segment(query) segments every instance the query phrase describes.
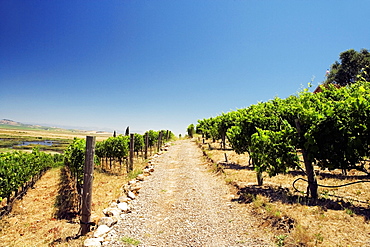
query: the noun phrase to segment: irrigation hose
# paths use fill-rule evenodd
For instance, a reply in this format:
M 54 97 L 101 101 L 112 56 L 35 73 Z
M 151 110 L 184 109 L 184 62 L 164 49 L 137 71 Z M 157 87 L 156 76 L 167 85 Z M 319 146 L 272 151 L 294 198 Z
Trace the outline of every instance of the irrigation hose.
M 360 183 L 370 182 L 370 181 L 366 180 L 362 181 L 357 181 L 341 185 L 332 186 L 326 185 L 324 185 L 318 184 L 318 187 L 332 188 L 336 188 L 343 187 L 355 184 Z M 302 178 L 299 178 L 293 181 L 292 185 L 296 192 L 298 192 L 306 194 L 307 193 L 299 190 L 295 187 L 295 183 L 300 180 L 302 180 L 308 183 L 310 182 L 306 179 Z

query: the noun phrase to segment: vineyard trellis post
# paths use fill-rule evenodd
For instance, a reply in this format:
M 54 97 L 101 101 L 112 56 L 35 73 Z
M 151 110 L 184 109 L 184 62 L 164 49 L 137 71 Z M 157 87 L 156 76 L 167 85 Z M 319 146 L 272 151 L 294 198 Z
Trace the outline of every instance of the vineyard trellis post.
M 161 131 L 159 132 L 158 143 L 158 150 L 157 151 L 159 152 L 162 145 L 162 140 L 163 132 Z
M 135 142 L 134 134 L 130 134 L 130 152 L 129 163 L 129 167 L 128 172 L 133 171 L 134 155 L 134 140 Z
M 95 141 L 96 138 L 93 136 L 86 136 L 86 151 L 85 155 L 84 174 L 83 185 L 82 204 L 81 227 L 81 235 L 86 235 L 90 230 L 91 207 L 92 197 L 93 172 L 94 166 Z
M 167 130 L 166 133 L 166 140 L 168 143 L 169 139 L 169 130 Z
M 149 135 L 147 131 L 145 134 L 145 149 L 144 158 L 147 159 L 148 157 L 148 153 L 149 139 Z

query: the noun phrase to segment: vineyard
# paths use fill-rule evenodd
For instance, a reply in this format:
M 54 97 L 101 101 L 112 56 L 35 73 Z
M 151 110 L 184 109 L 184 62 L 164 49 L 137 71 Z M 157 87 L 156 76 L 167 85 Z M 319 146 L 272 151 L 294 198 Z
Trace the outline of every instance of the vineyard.
M 340 88 L 329 85 L 323 88 L 321 93 L 310 93 L 307 89 L 297 94 L 284 99 L 277 98 L 241 109 L 198 121 L 195 131 L 190 125 L 187 133 L 197 132 L 196 140 L 206 156 L 210 158 L 214 171 L 224 175 L 225 180 L 236 188 L 239 196 L 238 201 L 250 205 L 255 213 L 262 216 L 262 226 L 270 225 L 277 229 L 277 243 L 281 246 L 367 246 L 369 237 L 370 196 L 367 192 L 370 180 L 369 154 L 370 148 L 369 137 L 370 115 L 369 94 L 370 84 L 363 81 Z
M 212 169 L 225 177 L 225 181 L 235 189 L 237 196 L 234 200 L 249 205 L 256 217 L 260 217 L 262 228 L 272 227 L 276 233 L 276 243 L 280 246 L 340 246 L 345 245 L 362 246 L 370 238 L 369 234 L 370 205 L 368 189 L 370 172 L 369 160 L 370 152 L 370 113 L 369 96 L 370 86 L 368 82 L 362 81 L 343 87 L 323 86 L 320 93 L 310 93 L 307 89 L 285 99 L 277 98 L 211 118 L 199 120 L 197 125 L 188 125 L 188 136 L 195 139 L 212 164 Z M 63 154 L 47 154 L 35 148 L 31 153 L 18 151 L 0 153 L 0 188 L 1 218 L 11 212 L 14 204 L 26 194 L 48 169 L 57 167 L 61 172 L 59 187 L 54 204 L 57 208 L 51 220 L 55 222 L 64 219 L 76 223 L 81 215 L 84 187 L 84 170 L 87 154 L 87 140 L 75 137 L 65 149 Z M 136 134 L 115 135 L 97 141 L 94 146 L 93 159 L 97 176 L 107 176 L 105 181 L 98 180 L 97 185 L 101 189 L 111 186 L 107 180 L 117 184 L 122 178 L 128 180 L 142 172 L 143 165 L 152 154 L 158 152 L 163 143 L 175 138 L 171 131 L 156 131 L 150 130 L 143 134 Z M 54 227 L 49 229 L 54 245 L 64 241 L 58 234 L 63 227 L 58 228 Z M 106 203 L 98 200 L 93 204 L 97 207 Z M 0 224 L 0 231 L 11 228 Z M 108 195 L 115 194 L 110 188 L 109 192 L 100 192 Z M 78 223 L 76 227 L 74 234 L 78 233 Z M 353 237 L 347 232 L 353 232 Z
M 314 166 L 324 170 L 330 170 L 341 169 L 344 175 L 353 168 L 369 175 L 368 159 L 370 150 L 370 133 L 370 112 L 369 95 L 370 85 L 366 82 L 359 83 L 337 89 L 336 87 L 330 85 L 320 93 L 314 94 L 306 90 L 298 94 L 284 99 L 276 98 L 267 102 L 261 103 L 242 109 L 223 114 L 219 116 L 207 119 L 199 120 L 197 126 L 197 132 L 205 137 L 215 140 L 221 140 L 221 146 L 226 149 L 226 137 L 232 149 L 240 154 L 245 153 L 249 154 L 251 164 L 256 172 L 258 184 L 263 185 L 262 173 L 267 173 L 270 177 L 293 170 L 304 171 L 307 177 L 308 186 L 306 194 L 314 200 L 318 198 L 318 186 Z
M 7 214 L 11 213 L 14 204 L 21 199 L 50 168 L 58 169 L 62 171 L 59 183 L 59 190 L 54 203 L 57 208 L 53 210 L 56 221 L 66 219 L 71 222 L 77 220 L 81 214 L 81 208 L 84 179 L 83 178 L 83 171 L 85 163 L 86 147 L 86 140 L 81 138 L 74 138 L 66 148 L 63 154 L 49 154 L 39 151 L 36 146 L 32 152 L 13 151 L 13 152 L 0 153 L 0 207 L 2 219 Z M 124 179 L 131 179 L 142 172 L 143 165 L 151 155 L 159 150 L 162 144 L 174 138 L 172 131 L 155 131 L 151 130 L 142 135 L 135 133 L 130 136 L 116 135 L 97 142 L 95 148 L 95 155 L 94 160 L 97 177 L 111 177 L 112 183 L 120 177 Z M 5 230 L 7 219 L 0 226 L 0 231 Z M 98 183 L 111 184 L 107 182 L 101 182 L 98 178 Z M 78 228 L 76 228 L 74 234 L 78 234 Z
M 150 130 L 143 135 L 137 134 L 113 136 L 96 143 L 94 161 L 95 166 L 105 172 L 122 175 L 130 176 L 130 174 L 134 172 L 134 153 L 136 153 L 136 159 L 146 160 L 148 157 L 148 150 L 152 155 L 153 149 L 157 149 L 154 151 L 159 151 L 162 144 L 174 138 L 172 131 L 156 131 Z M 75 138 L 70 146 L 69 145 L 64 153 L 64 161 L 66 172 L 68 175 L 68 182 L 73 181 L 72 189 L 78 192 L 78 198 L 70 198 L 76 202 L 74 206 L 76 212 L 80 213 L 81 205 L 81 200 L 83 189 L 85 160 L 86 140 Z M 65 198 L 69 198 L 67 195 Z
M 12 203 L 18 198 L 21 198 L 27 191 L 42 175 L 46 170 L 54 166 L 59 162 L 60 162 L 62 157 L 59 155 L 52 155 L 43 153 L 36 149 L 35 149 L 30 153 L 17 152 L 9 153 L 0 153 L 0 202 L 5 201 L 1 204 L 5 205 L 3 209 L 0 213 L 0 216 L 11 210 Z

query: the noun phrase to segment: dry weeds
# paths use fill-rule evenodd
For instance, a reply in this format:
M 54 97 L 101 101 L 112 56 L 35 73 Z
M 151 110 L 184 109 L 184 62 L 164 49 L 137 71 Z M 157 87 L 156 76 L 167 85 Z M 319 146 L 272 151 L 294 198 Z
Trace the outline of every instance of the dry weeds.
M 78 131 L 62 130 L 64 131 L 53 130 L 47 131 L 49 130 L 42 130 L 12 129 L 0 128 L 0 135 L 16 136 L 33 137 L 53 138 L 60 139 L 72 139 L 76 137 L 78 138 L 82 138 L 84 139 L 88 135 L 96 136 L 96 141 L 101 141 L 108 138 L 112 134 L 110 133 L 102 132 L 102 133 L 83 131 Z
M 249 165 L 248 155 L 239 155 L 230 150 L 220 150 L 220 143 L 215 143 L 198 141 L 204 151 L 213 161 L 221 166 L 226 182 L 235 186 L 240 196 L 240 201 L 245 203 L 255 212 L 256 216 L 261 218 L 261 226 L 273 228 L 277 237 L 277 243 L 286 246 L 370 246 L 370 198 L 369 183 L 361 183 L 339 188 L 319 188 L 320 198 L 317 206 L 310 206 L 303 194 L 295 191 L 292 186 L 293 181 L 299 177 L 306 178 L 301 172 L 292 172 L 286 175 L 280 175 L 271 178 L 264 174 L 264 186 L 257 186 L 256 174 Z M 370 180 L 362 172 L 351 170 L 347 176 L 342 176 L 340 171 L 318 171 L 318 183 L 326 185 L 340 185 L 363 179 Z M 296 185 L 301 192 L 306 190 L 306 182 L 300 180 Z M 225 152 L 227 156 L 228 162 L 225 161 Z M 284 240 L 279 243 L 280 237 Z
M 80 218 L 69 220 L 58 220 L 56 216 L 56 198 L 58 194 L 58 187 L 60 179 L 61 168 L 54 168 L 46 173 L 35 185 L 34 189 L 29 190 L 22 200 L 16 202 L 11 213 L 0 221 L 0 246 L 14 247 L 33 246 L 81 246 L 86 237 L 74 238 L 78 235 L 80 227 L 78 223 Z M 93 190 L 92 213 L 93 217 L 103 217 L 102 210 L 107 207 L 111 201 L 117 199 L 121 192 L 121 186 L 130 179 L 125 175 L 94 171 L 94 177 Z M 135 164 L 136 173 L 140 172 L 146 164 L 140 157 Z

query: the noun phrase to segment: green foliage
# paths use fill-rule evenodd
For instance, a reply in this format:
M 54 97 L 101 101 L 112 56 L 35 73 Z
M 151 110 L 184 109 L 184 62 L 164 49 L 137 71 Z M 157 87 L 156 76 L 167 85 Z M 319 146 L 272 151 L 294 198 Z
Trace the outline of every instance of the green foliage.
M 275 236 L 276 240 L 276 243 L 278 247 L 284 246 L 285 242 L 284 244 L 285 239 L 289 236 L 285 235 L 281 234 L 283 235 L 279 235 Z
M 232 148 L 238 153 L 249 153 L 256 171 L 260 172 L 265 171 L 271 176 L 287 172 L 288 169 L 295 169 L 299 167 L 299 162 L 297 150 L 304 150 L 307 154 L 307 163 L 314 163 L 324 169 L 357 169 L 365 171 L 362 161 L 370 156 L 370 104 L 370 84 L 364 80 L 339 89 L 329 85 L 327 88 L 323 88 L 323 92 L 314 94 L 304 90 L 295 96 L 291 96 L 285 99 L 276 98 L 269 101 L 207 119 L 198 120 L 197 132 L 209 137 L 219 139 L 225 131 Z M 297 121 L 300 127 L 298 136 Z
M 194 124 L 190 124 L 187 128 L 187 133 L 190 139 L 191 138 L 192 138 L 195 132 L 195 128 Z
M 297 137 L 296 134 L 295 129 L 286 122 L 285 121 L 285 125 L 282 125 L 283 130 L 276 131 L 257 129 L 257 132 L 251 136 L 251 145 L 254 151 L 251 154 L 255 167 L 260 172 L 266 171 L 270 176 L 274 176 L 280 173 L 286 173 L 289 168 L 297 168 L 299 165 L 299 161 L 296 150 L 296 141 Z
M 131 137 L 127 136 L 120 135 L 115 137 L 110 137 L 104 141 L 100 142 L 97 142 L 95 150 L 96 150 L 96 155 L 100 158 L 104 158 L 117 159 L 121 161 L 128 156 L 129 148 L 129 142 L 130 138 Z
M 26 183 L 30 181 L 33 177 L 38 175 L 42 172 L 51 167 L 55 166 L 55 160 L 59 160 L 61 156 L 54 157 L 53 155 L 44 153 L 39 151 L 38 149 L 34 149 L 31 153 L 18 152 L 6 153 L 0 153 L 0 202 L 4 198 L 11 196 L 13 192 L 15 192 L 22 186 Z
M 81 193 L 83 181 L 83 174 L 85 159 L 86 140 L 84 139 L 74 138 L 73 142 L 69 145 L 65 151 L 64 156 L 64 164 L 68 167 L 71 172 L 72 175 L 75 180 L 77 185 L 78 193 Z
M 148 143 L 149 147 L 153 147 L 158 141 L 159 133 L 159 131 L 150 130 L 145 133 L 148 133 Z
M 126 236 L 122 238 L 121 241 L 127 244 L 134 245 L 134 246 L 138 246 L 140 243 L 140 241 L 130 237 L 126 237 Z
M 137 152 L 142 151 L 143 147 L 144 149 L 145 144 L 143 135 L 142 135 L 135 133 L 134 136 L 134 151 Z
M 128 136 L 121 135 L 114 137 L 110 137 L 104 141 L 98 142 L 96 144 L 95 153 L 100 159 L 104 158 L 108 158 L 112 160 L 116 160 L 123 161 L 127 156 L 128 158 L 130 137 Z M 145 139 L 144 141 L 145 134 L 141 135 L 136 133 L 134 135 L 134 151 L 137 152 L 142 151 L 145 145 Z M 148 145 L 151 147 L 155 145 L 158 141 L 160 131 L 149 130 L 145 133 L 148 133 Z M 168 130 L 169 139 L 172 139 L 174 136 L 172 132 Z M 167 131 L 161 131 L 166 135 Z M 162 136 L 164 138 L 167 136 Z
M 174 140 L 176 138 L 173 132 L 168 130 L 166 130 L 165 134 L 166 132 L 167 141 Z
M 363 49 L 359 52 L 352 49 L 346 51 L 341 53 L 339 57 L 340 62 L 336 61 L 331 67 L 331 71 L 325 83 L 327 84 L 334 83 L 343 86 L 357 82 L 359 75 L 363 80 L 370 81 L 370 55 L 369 50 Z

